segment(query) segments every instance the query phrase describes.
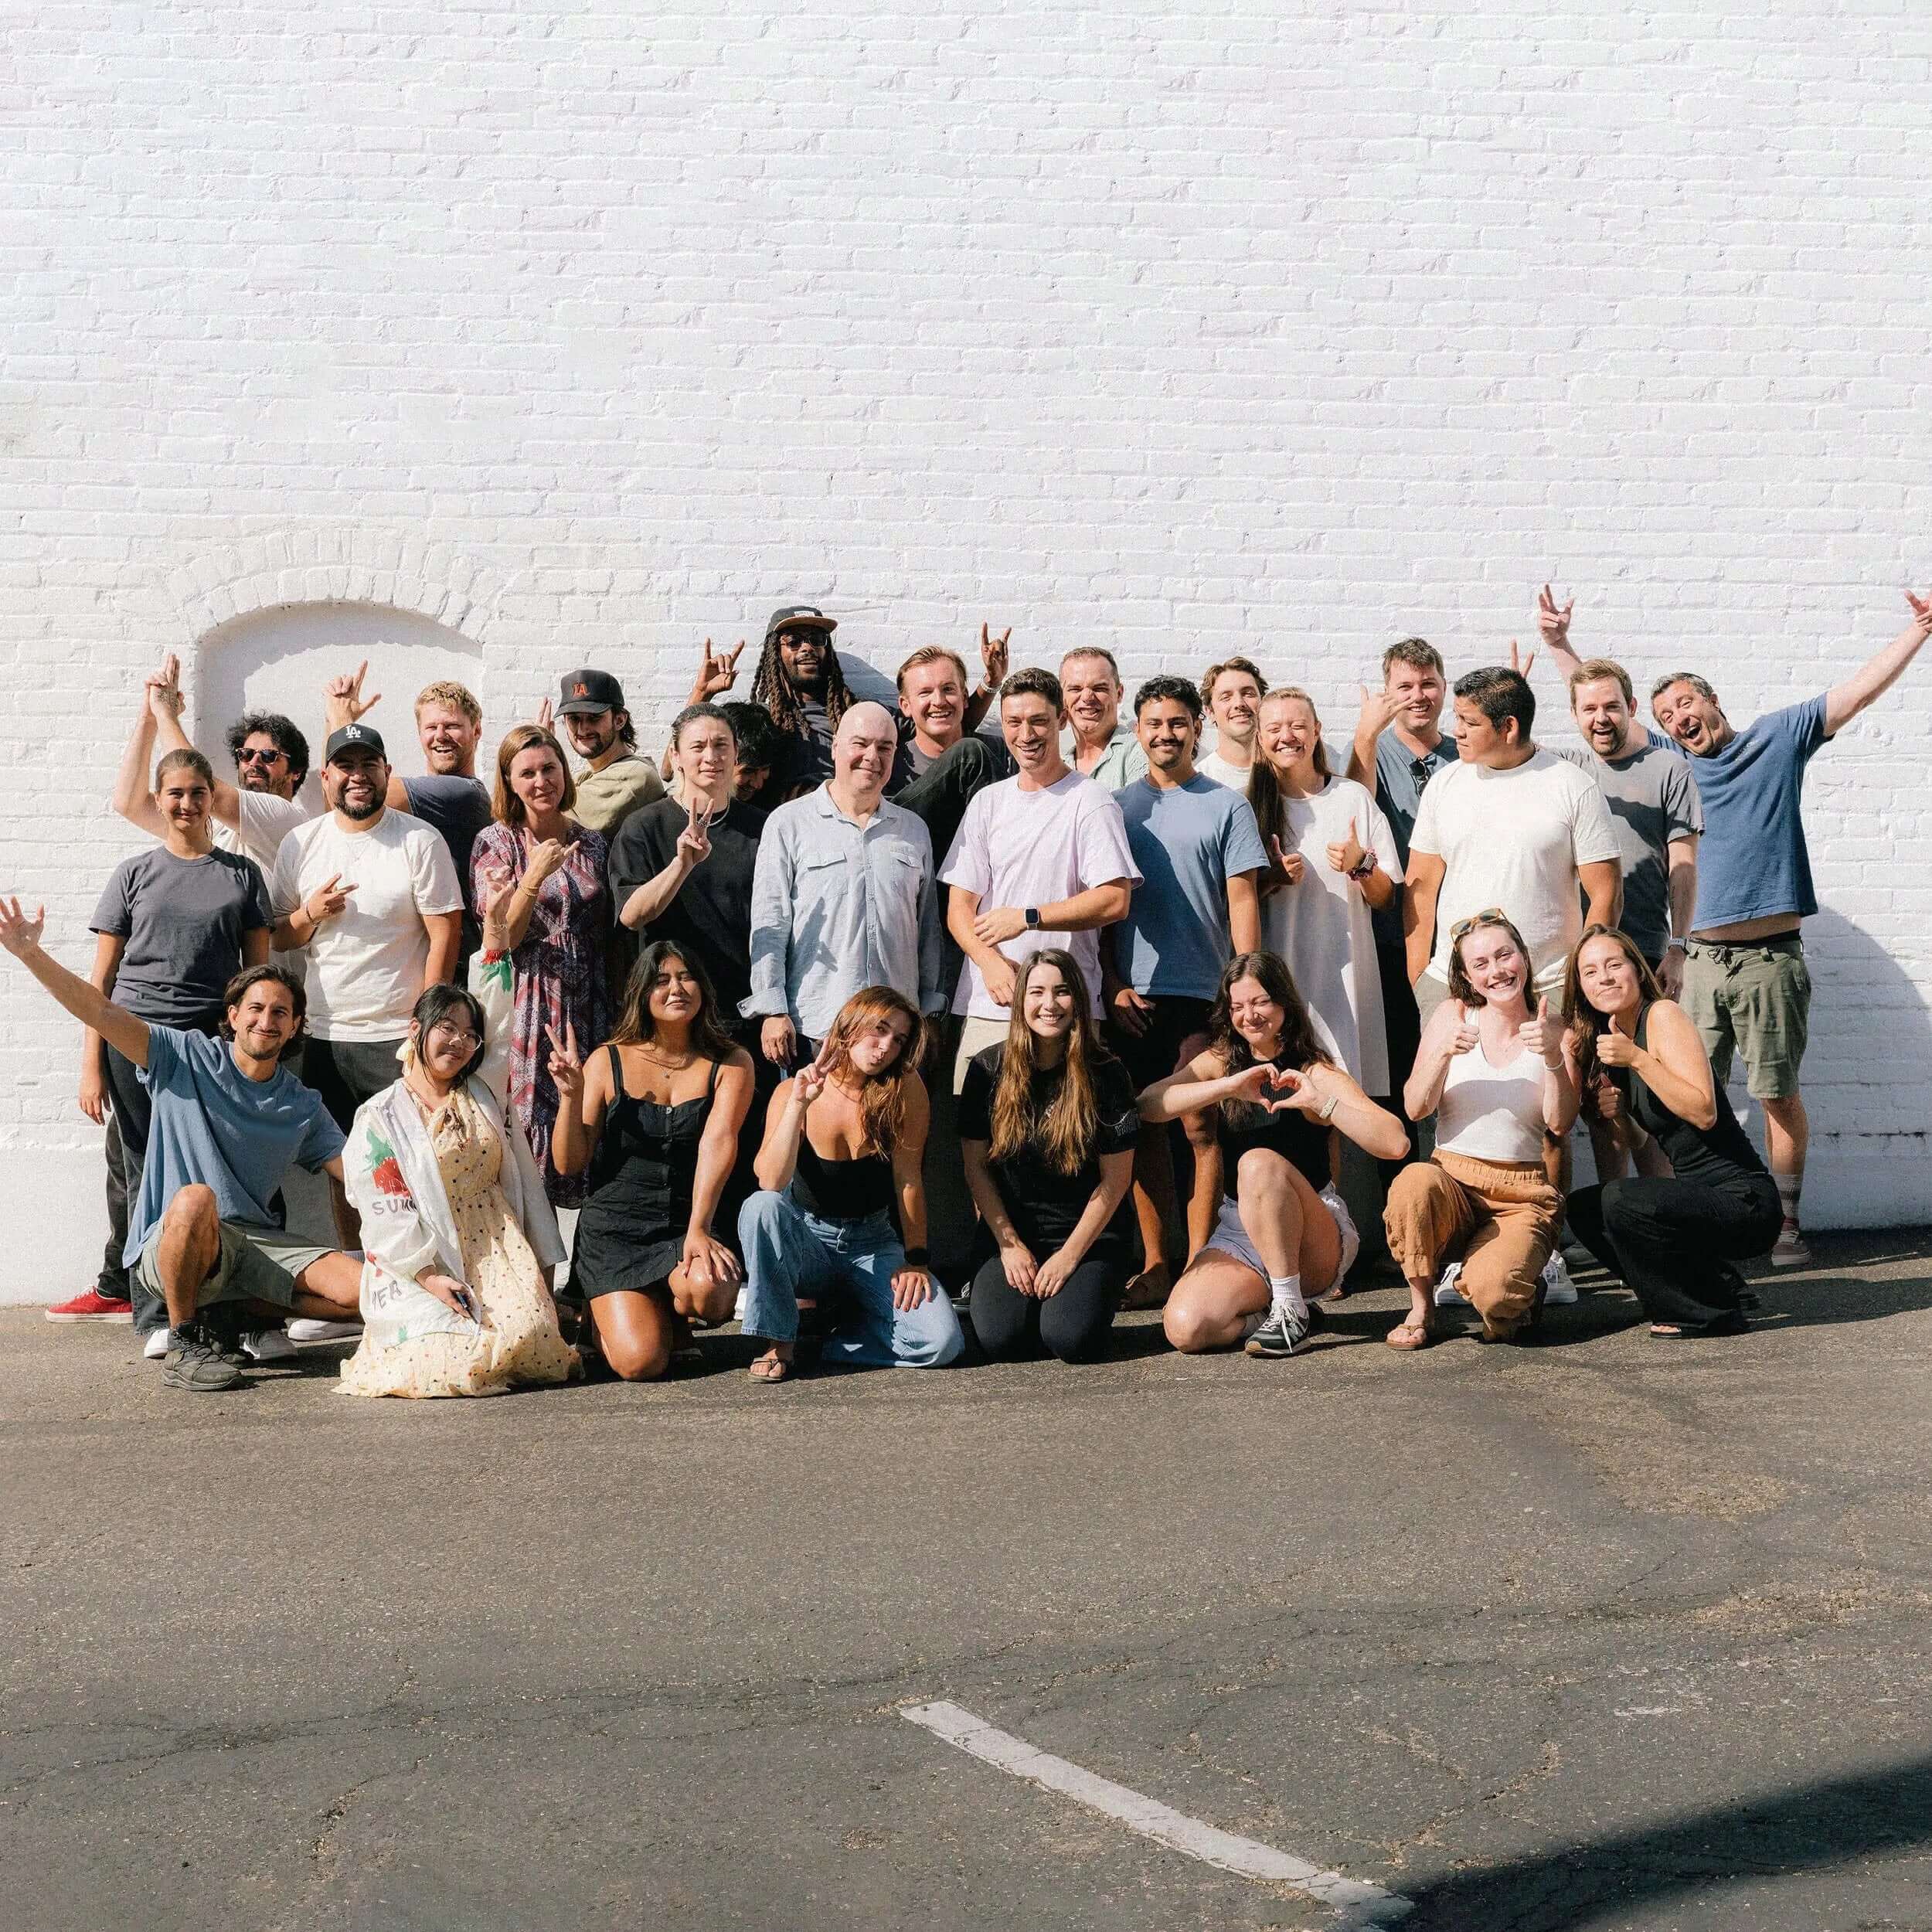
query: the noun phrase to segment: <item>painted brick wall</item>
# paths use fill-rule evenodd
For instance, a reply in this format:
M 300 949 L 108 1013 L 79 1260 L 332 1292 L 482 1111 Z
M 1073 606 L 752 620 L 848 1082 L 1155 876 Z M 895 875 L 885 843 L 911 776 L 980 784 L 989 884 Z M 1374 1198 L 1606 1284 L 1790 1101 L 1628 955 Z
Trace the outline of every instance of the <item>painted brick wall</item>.
M 478 644 L 495 723 L 583 658 L 615 665 L 660 718 L 681 691 L 696 639 L 738 636 L 781 599 L 822 599 L 872 658 L 1011 621 L 1022 658 L 1099 638 L 1138 673 L 1246 648 L 1312 688 L 1345 730 L 1360 675 L 1393 635 L 1420 630 L 1462 668 L 1501 653 L 1546 576 L 1578 595 L 1577 641 L 1649 674 L 1684 662 L 1709 672 L 1739 720 L 1820 687 L 1900 628 L 1903 583 L 1928 579 L 1926 117 L 1932 22 L 1913 0 L 1700 8 L 1322 6 L 1179 0 L 1156 7 L 392 4 L 134 6 L 49 0 L 9 27 L 0 90 L 9 219 L 0 230 L 0 740 L 14 785 L 0 835 L 0 884 L 48 902 L 58 951 L 82 964 L 92 896 L 128 839 L 104 804 L 136 683 L 160 650 L 197 651 L 240 613 L 322 599 L 400 605 Z M 1815 766 L 1808 818 L 1826 911 L 1815 928 L 1813 1219 L 1821 1223 L 1932 1217 L 1932 886 L 1924 870 L 1931 664 Z M 96 1138 L 73 1106 L 75 1034 L 9 973 L 0 999 L 0 1209 L 10 1228 L 0 1293 L 70 1288 L 98 1229 Z

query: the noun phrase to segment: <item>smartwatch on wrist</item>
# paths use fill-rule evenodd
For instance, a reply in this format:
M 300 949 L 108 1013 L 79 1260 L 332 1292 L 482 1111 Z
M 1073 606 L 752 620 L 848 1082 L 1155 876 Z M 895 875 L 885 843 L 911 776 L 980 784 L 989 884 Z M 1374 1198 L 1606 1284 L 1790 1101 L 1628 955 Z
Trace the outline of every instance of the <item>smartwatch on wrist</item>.
M 1039 907 L 1035 906 L 1025 908 L 1023 915 L 1026 928 L 1029 930 L 1039 930 L 1041 923 Z

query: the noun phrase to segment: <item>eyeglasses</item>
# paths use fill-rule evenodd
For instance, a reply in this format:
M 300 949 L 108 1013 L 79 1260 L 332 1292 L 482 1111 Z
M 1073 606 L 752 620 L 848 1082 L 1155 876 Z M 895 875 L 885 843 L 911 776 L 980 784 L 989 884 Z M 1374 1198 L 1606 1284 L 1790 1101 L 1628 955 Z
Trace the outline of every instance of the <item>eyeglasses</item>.
M 284 753 L 278 749 L 262 750 L 258 748 L 244 747 L 235 754 L 237 766 L 253 763 L 271 764 L 284 757 Z
M 1459 940 L 1472 930 L 1480 926 L 1506 923 L 1507 916 L 1502 907 L 1492 906 L 1455 922 L 1451 928 L 1451 943 Z
M 431 1034 L 453 1045 L 468 1049 L 473 1049 L 481 1043 L 479 1035 L 451 1021 L 438 1021 L 429 1029 Z

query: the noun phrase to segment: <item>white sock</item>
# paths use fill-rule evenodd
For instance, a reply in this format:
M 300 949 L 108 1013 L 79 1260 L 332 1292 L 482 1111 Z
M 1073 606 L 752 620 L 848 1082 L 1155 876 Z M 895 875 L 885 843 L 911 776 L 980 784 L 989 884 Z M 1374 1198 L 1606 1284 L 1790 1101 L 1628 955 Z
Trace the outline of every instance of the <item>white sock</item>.
M 1785 1223 L 1794 1227 L 1798 1224 L 1798 1208 L 1802 1182 L 1802 1175 L 1778 1173 L 1773 1176 L 1778 1192 Z
M 1308 1313 L 1308 1304 L 1302 1294 L 1299 1274 L 1279 1277 L 1268 1277 L 1272 1304 L 1277 1308 L 1285 1308 L 1288 1313 L 1298 1320 L 1305 1321 Z

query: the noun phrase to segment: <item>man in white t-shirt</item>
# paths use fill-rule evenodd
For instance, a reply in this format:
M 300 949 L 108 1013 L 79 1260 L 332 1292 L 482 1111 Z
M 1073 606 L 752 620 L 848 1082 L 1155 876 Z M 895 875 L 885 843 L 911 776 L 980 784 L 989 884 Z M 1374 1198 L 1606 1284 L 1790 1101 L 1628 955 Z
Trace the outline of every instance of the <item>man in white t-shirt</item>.
M 302 954 L 309 1032 L 303 1077 L 345 1132 L 359 1104 L 394 1083 L 413 1009 L 426 986 L 453 978 L 460 947 L 463 900 L 447 844 L 427 824 L 384 805 L 390 773 L 380 734 L 359 723 L 338 730 L 328 738 L 321 782 L 330 812 L 294 829 L 281 843 L 270 883 L 277 947 Z
M 1267 679 L 1250 658 L 1236 655 L 1207 668 L 1199 686 L 1202 702 L 1217 729 L 1215 750 L 1197 757 L 1195 767 L 1200 774 L 1245 795 L 1253 760 L 1260 702 L 1268 689 Z
M 1404 909 L 1408 965 L 1423 1022 L 1447 995 L 1447 961 L 1458 922 L 1498 907 L 1518 926 L 1530 951 L 1536 995 L 1559 1000 L 1567 956 L 1587 923 L 1617 923 L 1622 900 L 1621 845 L 1600 790 L 1584 771 L 1536 745 L 1531 735 L 1536 703 L 1527 681 L 1516 671 L 1495 666 L 1468 673 L 1454 685 L 1458 762 L 1441 768 L 1423 793 L 1411 836 Z
M 1012 674 L 1001 689 L 1002 732 L 1019 769 L 1016 776 L 983 789 L 970 802 L 940 876 L 950 888 L 947 926 L 967 957 L 953 1010 L 964 1017 L 953 1074 L 956 1093 L 974 1055 L 1006 1036 L 1018 964 L 1043 947 L 1064 947 L 1081 967 L 1094 1018 L 1100 1017 L 1100 930 L 1124 917 L 1141 876 L 1133 862 L 1121 808 L 1111 794 L 1070 769 L 1060 750 L 1065 719 L 1060 684 L 1052 673 L 1036 667 Z

